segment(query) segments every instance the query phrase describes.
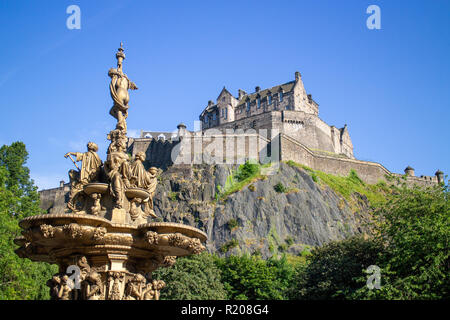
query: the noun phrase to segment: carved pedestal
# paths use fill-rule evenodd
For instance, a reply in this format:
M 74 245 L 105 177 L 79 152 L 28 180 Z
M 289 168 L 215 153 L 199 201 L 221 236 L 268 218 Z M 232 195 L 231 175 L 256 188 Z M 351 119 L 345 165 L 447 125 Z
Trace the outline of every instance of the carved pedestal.
M 202 243 L 206 241 L 206 235 L 198 229 L 181 224 L 158 222 L 141 224 L 137 226 L 117 223 L 98 216 L 80 214 L 49 214 L 29 217 L 20 222 L 20 226 L 24 229 L 23 236 L 14 240 L 21 247 L 15 251 L 20 257 L 57 264 L 60 272 L 47 282 L 52 299 L 73 300 L 83 299 L 96 300 L 100 299 L 115 300 L 144 300 L 159 299 L 159 292 L 165 285 L 164 281 L 152 279 L 151 273 L 159 267 L 167 267 L 174 264 L 177 256 L 183 256 L 201 253 L 205 248 Z

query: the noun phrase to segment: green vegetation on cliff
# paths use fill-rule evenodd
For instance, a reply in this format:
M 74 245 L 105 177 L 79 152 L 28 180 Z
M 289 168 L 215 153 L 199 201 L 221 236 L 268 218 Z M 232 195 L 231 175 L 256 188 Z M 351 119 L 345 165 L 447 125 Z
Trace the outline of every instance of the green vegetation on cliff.
M 351 196 L 355 193 L 358 193 L 367 197 L 371 205 L 375 205 L 380 204 L 386 201 L 386 196 L 390 194 L 390 190 L 386 183 L 382 181 L 375 185 L 367 184 L 362 181 L 354 170 L 350 170 L 349 175 L 345 177 L 325 173 L 321 171 L 314 170 L 304 165 L 299 164 L 293 161 L 288 161 L 285 163 L 292 167 L 296 167 L 305 170 L 312 178 L 315 182 L 322 186 L 327 186 L 340 195 L 350 204 L 354 204 L 354 200 Z
M 248 161 L 243 164 L 239 166 L 237 170 L 233 172 L 227 177 L 225 185 L 217 187 L 216 200 L 224 200 L 230 195 L 241 190 L 246 186 L 259 179 L 263 179 L 266 177 L 261 173 L 261 169 L 270 166 L 270 163 L 266 165 L 260 165 L 259 163 Z

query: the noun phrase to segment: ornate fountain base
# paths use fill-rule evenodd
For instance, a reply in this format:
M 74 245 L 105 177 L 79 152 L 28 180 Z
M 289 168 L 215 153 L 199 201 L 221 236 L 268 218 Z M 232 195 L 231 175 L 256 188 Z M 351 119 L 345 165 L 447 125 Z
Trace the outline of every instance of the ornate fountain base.
M 163 281 L 152 279 L 151 273 L 159 267 L 174 265 L 176 257 L 201 253 L 205 248 L 206 234 L 195 228 L 181 224 L 160 222 L 146 223 L 137 226 L 115 223 L 104 218 L 85 214 L 48 214 L 29 217 L 21 221 L 19 225 L 24 229 L 23 236 L 15 239 L 15 243 L 21 247 L 15 251 L 20 257 L 57 264 L 60 272 L 47 282 L 52 299 L 72 300 L 85 299 L 94 300 L 98 299 L 117 300 L 159 300 L 159 292 L 165 285 Z

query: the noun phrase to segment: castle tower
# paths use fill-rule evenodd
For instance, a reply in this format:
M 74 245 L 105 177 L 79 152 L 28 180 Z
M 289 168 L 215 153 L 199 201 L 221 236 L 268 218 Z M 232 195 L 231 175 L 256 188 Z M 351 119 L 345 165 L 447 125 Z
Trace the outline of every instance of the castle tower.
M 186 125 L 184 123 L 180 123 L 177 127 L 178 131 L 178 137 L 182 137 L 185 136 L 186 132 Z
M 318 105 L 312 102 L 312 98 L 307 95 L 301 76 L 300 72 L 296 71 L 295 74 L 295 83 L 293 91 L 294 91 L 294 110 L 301 111 L 310 114 L 318 115 Z
M 409 166 L 407 166 L 404 171 L 405 173 L 405 175 L 410 176 L 415 176 L 415 173 L 413 168 Z
M 235 119 L 234 115 L 235 115 L 234 109 L 237 104 L 238 100 L 224 87 L 219 95 L 217 99 L 217 106 L 219 125 L 222 124 L 234 121 Z
M 444 173 L 438 169 L 435 174 L 436 178 L 437 176 L 438 183 L 444 183 Z

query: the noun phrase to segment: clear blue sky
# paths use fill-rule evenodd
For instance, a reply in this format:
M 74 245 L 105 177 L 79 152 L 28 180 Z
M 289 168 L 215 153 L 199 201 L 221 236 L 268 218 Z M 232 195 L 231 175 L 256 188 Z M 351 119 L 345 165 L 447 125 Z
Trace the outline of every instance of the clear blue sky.
M 124 42 L 126 57 L 124 70 L 140 89 L 131 93 L 128 127 L 131 133 L 141 130 L 172 131 L 181 120 L 192 130 L 194 121 L 210 99 L 214 101 L 224 85 L 235 95 L 240 87 L 250 93 L 257 85 L 263 88 L 293 80 L 295 70 L 300 71 L 307 91 L 320 105 L 320 117 L 329 124 L 341 127 L 347 123 L 354 146 L 355 156 L 359 159 L 379 162 L 393 172 L 402 172 L 407 165 L 414 167 L 417 175 L 433 175 L 438 168 L 448 174 L 450 170 L 449 126 L 450 110 L 450 1 L 439 0 L 427 1 L 244 1 L 75 1 L 49 1 L 0 0 L 0 27 L 1 51 L 0 70 L 1 118 L 0 145 L 22 140 L 31 154 L 28 163 L 32 177 L 40 188 L 56 187 L 61 179 L 68 181 L 67 172 L 74 165 L 62 156 L 69 151 L 84 151 L 86 143 L 91 140 L 100 144 L 99 154 L 104 160 L 107 146 L 106 133 L 114 127 L 115 121 L 108 113 L 112 103 L 109 95 L 107 70 L 117 63 L 114 56 L 120 42 Z M 369 30 L 366 26 L 366 7 L 376 3 L 381 9 L 381 30 Z M 66 28 L 67 8 L 72 3 L 81 8 L 81 30 L 70 30 Z

